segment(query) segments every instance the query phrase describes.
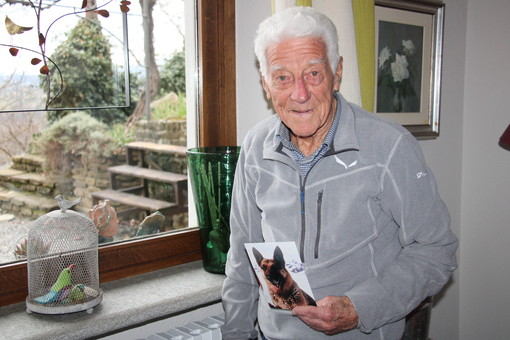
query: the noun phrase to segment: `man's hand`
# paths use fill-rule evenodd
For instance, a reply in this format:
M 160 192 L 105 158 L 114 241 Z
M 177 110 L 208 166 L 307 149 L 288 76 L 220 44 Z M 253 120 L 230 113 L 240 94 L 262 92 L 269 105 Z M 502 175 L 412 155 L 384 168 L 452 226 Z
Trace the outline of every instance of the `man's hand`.
M 345 296 L 328 296 L 317 302 L 317 307 L 313 306 L 301 306 L 293 308 L 292 313 L 293 315 L 298 317 L 311 328 L 329 335 L 337 334 L 343 332 L 356 328 L 358 325 L 358 315 L 350 299 Z

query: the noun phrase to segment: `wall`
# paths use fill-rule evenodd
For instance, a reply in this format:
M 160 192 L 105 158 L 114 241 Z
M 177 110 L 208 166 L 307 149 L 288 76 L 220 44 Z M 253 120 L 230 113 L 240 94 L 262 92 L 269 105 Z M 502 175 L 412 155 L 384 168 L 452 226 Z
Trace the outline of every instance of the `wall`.
M 509 0 L 489 0 L 483 1 L 467 0 L 467 27 L 464 100 L 461 209 L 462 213 L 461 245 L 460 252 L 461 263 L 460 272 L 460 339 L 507 339 L 510 332 L 510 295 L 508 291 L 510 284 L 510 248 L 507 243 L 510 238 L 510 181 L 509 177 L 510 163 L 510 152 L 497 146 L 498 139 L 510 122 L 510 114 L 507 106 L 510 89 L 508 82 L 510 78 L 510 46 L 508 39 L 510 32 L 510 23 L 508 19 L 510 4 Z
M 253 46 L 253 42 L 258 24 L 265 18 L 271 14 L 271 1 L 236 1 L 236 52 L 237 94 L 237 132 L 238 144 L 240 145 L 247 131 L 257 123 L 272 113 L 270 105 L 265 99 L 257 67 Z
M 135 129 L 135 139 L 138 141 L 148 141 L 158 143 L 177 145 L 186 146 L 187 139 L 186 120 L 154 120 L 148 121 L 144 119 L 136 122 Z
M 439 192 L 450 210 L 452 230 L 459 237 L 461 233 L 461 195 L 462 161 L 462 129 L 464 105 L 464 94 L 463 87 L 464 81 L 466 18 L 467 4 L 465 0 L 444 0 L 445 6 L 445 15 L 442 78 L 440 130 L 440 137 L 434 140 L 420 142 L 428 163 L 435 175 L 438 182 Z M 459 339 L 459 304 L 460 268 L 454 274 L 448 285 L 435 299 L 430 329 L 430 339 L 441 340 Z M 460 255 L 458 261 L 461 262 Z
M 441 114 L 441 136 L 435 140 L 420 142 L 430 166 L 436 175 L 440 188 L 440 193 L 448 206 L 452 217 L 452 228 L 458 236 L 461 231 L 461 186 L 463 138 L 462 133 L 464 98 L 464 60 L 466 33 L 466 17 L 467 5 L 465 0 L 445 0 L 446 9 Z M 238 1 L 236 11 L 237 72 L 238 86 L 237 93 L 238 119 L 238 141 L 241 142 L 249 128 L 272 112 L 263 95 L 253 53 L 253 39 L 258 23 L 271 14 L 270 1 Z M 452 282 L 437 298 L 432 314 L 430 337 L 435 340 L 459 338 L 459 299 L 460 269 L 454 275 Z

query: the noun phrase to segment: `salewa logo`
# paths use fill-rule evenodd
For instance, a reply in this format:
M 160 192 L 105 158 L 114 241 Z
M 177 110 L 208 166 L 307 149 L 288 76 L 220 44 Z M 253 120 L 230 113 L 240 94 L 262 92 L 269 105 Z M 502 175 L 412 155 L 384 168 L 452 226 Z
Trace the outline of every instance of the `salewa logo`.
M 356 165 L 357 164 L 357 160 L 356 160 L 348 165 L 336 156 L 334 156 L 335 159 L 337 163 L 341 164 L 346 169 L 350 168 Z
M 425 172 L 418 172 L 416 175 L 417 179 L 421 179 L 420 178 L 425 176 L 428 174 Z

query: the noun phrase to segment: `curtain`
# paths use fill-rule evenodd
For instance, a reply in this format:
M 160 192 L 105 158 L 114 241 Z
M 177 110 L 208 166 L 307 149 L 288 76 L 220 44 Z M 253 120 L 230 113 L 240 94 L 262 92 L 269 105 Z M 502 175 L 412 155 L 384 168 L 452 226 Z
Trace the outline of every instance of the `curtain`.
M 356 43 L 361 94 L 361 99 L 363 108 L 370 112 L 374 112 L 375 88 L 375 33 L 374 0 L 352 0 L 353 11 Z

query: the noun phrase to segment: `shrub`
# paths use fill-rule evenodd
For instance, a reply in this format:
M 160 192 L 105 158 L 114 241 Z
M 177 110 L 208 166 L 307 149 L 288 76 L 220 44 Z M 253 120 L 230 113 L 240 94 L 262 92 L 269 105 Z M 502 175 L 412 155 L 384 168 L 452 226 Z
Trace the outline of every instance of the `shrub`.
M 161 93 L 167 93 L 172 92 L 180 94 L 181 93 L 185 93 L 185 59 L 184 50 L 177 52 L 169 59 L 166 59 L 164 64 L 160 73 L 161 81 Z
M 113 64 L 111 58 L 111 46 L 107 38 L 103 35 L 101 26 L 98 21 L 80 19 L 76 26 L 67 34 L 67 39 L 57 47 L 51 58 L 57 64 L 63 75 L 64 87 L 62 91 L 53 101 L 52 106 L 66 108 L 95 107 L 119 105 L 124 103 L 112 103 L 112 98 L 116 98 L 113 77 Z M 118 109 L 109 109 L 107 110 L 88 110 L 88 112 L 99 120 L 106 123 L 119 122 L 126 119 L 126 113 Z M 57 94 L 61 87 L 60 79 L 56 70 L 50 70 L 51 80 L 50 84 L 52 96 Z M 48 111 L 48 119 L 52 122 L 56 121 L 69 113 L 71 111 Z M 47 88 L 46 77 L 42 77 L 42 87 Z
M 152 117 L 156 120 L 160 120 L 185 119 L 186 115 L 186 98 L 184 94 L 177 95 L 174 93 L 170 93 L 165 96 L 151 103 L 152 113 Z
M 108 158 L 119 152 L 123 144 L 124 137 L 116 140 L 108 127 L 86 113 L 81 111 L 76 111 L 67 115 L 43 130 L 33 143 L 33 149 L 38 153 L 46 156 L 46 162 L 44 168 L 45 172 L 51 175 L 62 176 L 70 176 L 72 168 L 79 162 L 85 164 L 90 157 L 100 157 Z M 119 131 L 115 129 L 116 133 Z

